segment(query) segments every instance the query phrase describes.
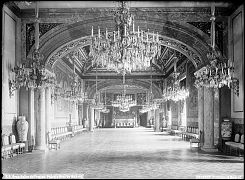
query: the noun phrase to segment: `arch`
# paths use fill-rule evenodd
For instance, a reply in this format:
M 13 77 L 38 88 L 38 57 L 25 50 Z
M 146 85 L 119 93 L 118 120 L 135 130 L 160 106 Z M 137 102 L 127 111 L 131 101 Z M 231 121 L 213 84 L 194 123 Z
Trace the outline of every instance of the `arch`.
M 188 57 L 192 62 L 196 68 L 202 67 L 207 61 L 206 55 L 209 50 L 209 37 L 204 33 L 199 30 L 195 27 L 187 23 L 181 23 L 165 21 L 157 18 L 148 18 L 146 21 L 144 18 L 140 19 L 140 16 L 135 25 L 141 27 L 139 28 L 146 31 L 149 29 L 150 32 L 157 31 L 161 37 L 161 43 L 166 46 L 170 47 L 182 53 Z M 114 23 L 111 17 L 106 16 L 94 19 L 86 20 L 78 22 L 71 24 L 64 24 L 57 26 L 53 29 L 44 34 L 40 39 L 40 51 L 44 56 L 45 63 L 47 68 L 50 69 L 56 60 L 58 60 L 63 53 L 64 52 L 78 46 L 86 46 L 90 44 L 91 26 L 100 27 L 102 32 L 106 27 L 110 33 L 114 30 Z M 29 56 L 33 53 L 34 47 L 32 47 L 28 55 Z M 96 31 L 96 28 L 93 29 Z
M 144 89 L 150 89 L 150 83 L 151 82 L 147 81 L 132 79 L 127 79 L 125 84 L 128 85 L 136 86 L 140 87 Z M 122 85 L 122 81 L 114 80 L 103 80 L 105 81 L 98 82 L 97 85 L 97 90 L 99 91 L 104 88 L 117 85 Z M 152 87 L 152 91 L 154 95 L 155 98 L 161 98 L 162 94 L 161 89 L 155 85 L 153 83 Z M 93 98 L 96 92 L 96 85 L 94 84 L 86 89 L 86 92 L 88 92 L 88 96 L 89 98 Z

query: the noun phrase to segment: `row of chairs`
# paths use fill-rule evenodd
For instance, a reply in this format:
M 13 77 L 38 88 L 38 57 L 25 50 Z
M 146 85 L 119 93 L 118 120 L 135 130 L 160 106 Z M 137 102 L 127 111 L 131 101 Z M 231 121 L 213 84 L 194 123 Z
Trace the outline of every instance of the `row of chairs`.
M 87 130 L 85 129 L 87 128 L 83 128 L 83 126 L 79 125 L 73 125 L 71 126 L 60 127 L 52 128 L 50 133 L 49 131 L 48 134 L 48 139 L 49 149 L 60 149 L 60 142 L 64 140 L 69 139 L 74 136 L 74 135 L 79 134 Z
M 236 153 L 237 156 L 237 154 L 240 155 L 242 150 L 243 154 L 244 152 L 244 134 L 243 134 L 240 136 L 239 134 L 235 134 L 235 136 L 234 141 L 229 141 L 225 142 L 225 151 L 226 155 L 229 151 L 230 156 L 232 154 L 232 150 L 235 149 Z
M 86 127 L 85 129 L 82 125 L 73 125 L 72 129 L 72 133 L 73 131 L 74 135 L 79 134 L 85 131 L 86 131 Z
M 69 131 L 68 132 L 68 127 L 67 126 L 61 127 L 51 128 L 50 136 L 51 134 L 51 139 L 56 139 L 63 140 L 67 139 L 71 137 L 73 133 Z
M 25 147 L 25 143 L 19 142 L 18 144 L 16 141 L 15 135 L 13 134 L 11 134 L 8 136 L 4 134 L 2 136 L 2 159 L 6 159 L 10 157 L 12 157 L 15 155 L 13 154 L 20 155 L 18 154 L 23 154 Z
M 181 131 L 177 125 L 171 125 L 170 134 L 175 135 L 180 135 L 182 131 Z
M 51 132 L 48 132 L 48 143 L 49 149 L 60 149 L 60 142 L 67 139 L 71 138 L 73 135 L 74 134 L 70 131 L 68 131 L 68 127 L 66 126 L 62 127 L 59 127 L 51 128 Z
M 199 136 L 199 128 L 197 127 L 186 126 L 188 127 L 184 127 L 181 133 L 181 135 L 182 139 L 187 140 L 194 139 L 192 138 L 197 139 L 201 138 Z
M 119 122 L 121 123 L 116 123 L 116 127 L 120 128 L 124 128 L 127 127 L 125 128 L 129 127 L 133 127 L 133 123 L 129 122 L 125 123 Z

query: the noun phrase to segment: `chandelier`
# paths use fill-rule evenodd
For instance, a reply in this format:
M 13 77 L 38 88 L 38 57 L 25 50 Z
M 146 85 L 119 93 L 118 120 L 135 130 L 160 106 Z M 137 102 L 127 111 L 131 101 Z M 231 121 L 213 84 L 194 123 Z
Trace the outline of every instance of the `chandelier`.
M 43 55 L 40 54 L 39 49 L 39 29 L 38 8 L 38 2 L 36 2 L 35 15 L 36 15 L 35 26 L 35 49 L 32 55 L 32 59 L 26 62 L 19 65 L 16 65 L 12 70 L 14 78 L 11 78 L 9 81 L 10 98 L 13 94 L 13 91 L 19 89 L 20 87 L 24 87 L 27 89 L 31 88 L 52 87 L 56 84 L 56 77 L 54 73 L 49 71 L 45 68 L 45 65 L 43 59 Z
M 231 60 L 223 58 L 220 52 L 215 49 L 215 8 L 214 3 L 211 7 L 211 13 L 212 15 L 210 20 L 212 21 L 211 24 L 211 50 L 207 55 L 208 60 L 209 59 L 210 63 L 197 71 L 194 74 L 196 78 L 194 85 L 198 88 L 201 87 L 216 88 L 220 88 L 224 86 L 228 86 L 230 88 L 234 88 L 235 90 L 235 94 L 239 94 L 239 83 L 238 79 L 233 77 L 234 69 L 234 64 Z
M 104 101 L 104 105 L 103 109 L 100 110 L 100 112 L 105 113 L 109 113 L 110 111 L 110 109 L 107 109 L 106 104 L 106 89 L 105 92 Z
M 152 65 L 151 68 L 151 81 L 150 92 L 148 94 L 148 98 L 146 104 L 142 106 L 142 109 L 140 109 L 140 112 L 143 113 L 153 110 L 158 109 L 159 107 L 159 101 L 158 103 L 157 99 L 154 99 L 154 95 L 152 91 Z
M 73 61 L 73 69 L 72 80 L 70 84 L 70 87 L 64 90 L 61 89 L 63 88 L 57 87 L 54 93 L 56 96 L 60 96 L 65 99 L 71 101 L 75 102 L 73 101 L 85 102 L 87 99 L 87 94 L 85 91 L 84 93 L 82 87 L 82 83 L 77 75 L 75 71 L 75 67 L 74 58 Z
M 101 95 L 100 97 L 100 92 L 98 92 L 97 87 L 97 65 L 96 68 L 96 89 L 95 98 L 92 100 L 91 107 L 95 108 L 93 109 L 102 110 L 104 107 L 104 105 L 101 101 L 100 103 L 100 99 Z
M 126 95 L 126 89 L 125 80 L 125 76 L 126 72 L 124 70 L 123 75 L 123 93 L 121 95 L 117 95 L 116 100 L 114 101 L 112 101 L 112 106 L 115 107 L 119 107 L 119 110 L 123 112 L 126 112 L 130 110 L 130 107 L 136 106 L 137 105 L 136 100 L 133 100 L 132 95 Z
M 150 61 L 156 57 L 159 57 L 161 49 L 158 32 L 157 34 L 148 32 L 140 31 L 138 26 L 137 32 L 135 29 L 134 22 L 134 17 L 130 14 L 129 9 L 127 2 L 120 1 L 120 6 L 116 10 L 114 15 L 114 19 L 116 24 L 116 30 L 110 33 L 106 28 L 105 33 L 100 33 L 100 29 L 98 26 L 98 35 L 94 37 L 93 30 L 93 26 L 91 32 L 92 42 L 90 47 L 90 51 L 89 56 L 92 57 L 92 65 L 96 64 L 108 70 L 113 70 L 119 73 L 125 70 L 130 73 L 137 70 L 144 70 L 150 67 Z
M 181 88 L 180 81 L 178 78 L 178 77 L 180 74 L 180 73 L 176 71 L 176 63 L 177 63 L 175 60 L 174 67 L 174 71 L 172 75 L 172 76 L 174 80 L 172 86 L 167 86 L 166 80 L 165 83 L 165 87 L 166 87 L 163 93 L 163 99 L 168 100 L 170 100 L 177 101 L 186 99 L 189 95 L 189 91 L 183 85 Z

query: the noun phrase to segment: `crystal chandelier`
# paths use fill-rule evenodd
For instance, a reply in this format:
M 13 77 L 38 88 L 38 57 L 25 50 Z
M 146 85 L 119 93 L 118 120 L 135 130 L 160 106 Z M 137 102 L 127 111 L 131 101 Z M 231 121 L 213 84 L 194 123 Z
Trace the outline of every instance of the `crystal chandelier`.
M 17 65 L 12 69 L 13 75 L 16 78 L 12 78 L 9 80 L 10 96 L 14 95 L 13 94 L 13 91 L 19 89 L 20 87 L 24 87 L 27 89 L 31 88 L 52 87 L 56 84 L 56 77 L 54 73 L 49 71 L 45 68 L 45 65 L 43 59 L 43 55 L 40 54 L 39 49 L 39 29 L 38 8 L 38 2 L 36 2 L 35 15 L 36 15 L 35 26 L 35 49 L 32 55 L 32 59 L 27 62 Z
M 239 83 L 238 79 L 234 78 L 233 75 L 234 68 L 234 64 L 231 60 L 223 58 L 220 52 L 215 49 L 215 8 L 214 4 L 212 4 L 211 9 L 211 13 L 212 15 L 210 20 L 212 21 L 211 24 L 211 50 L 212 51 L 207 54 L 207 58 L 210 60 L 210 64 L 207 65 L 203 67 L 194 73 L 196 79 L 194 84 L 197 88 L 201 87 L 220 88 L 226 85 L 230 88 L 234 88 L 236 90 L 234 91 L 237 95 L 239 92 Z
M 75 67 L 74 58 L 73 60 L 73 70 L 72 81 L 70 85 L 70 88 L 67 89 L 63 92 L 65 93 L 60 93 L 63 98 L 71 101 L 79 101 L 83 102 L 87 99 L 87 95 L 88 94 L 84 93 L 83 94 L 82 83 L 79 79 L 79 78 L 75 72 Z
M 100 110 L 100 112 L 105 113 L 109 113 L 110 111 L 110 109 L 107 109 L 106 104 L 106 89 L 105 92 L 104 101 L 104 105 L 103 109 Z
M 166 87 L 163 93 L 163 99 L 168 100 L 170 100 L 177 101 L 186 99 L 189 95 L 189 93 L 188 89 L 186 89 L 183 85 L 181 88 L 180 81 L 179 79 L 178 81 L 178 75 L 179 77 L 180 73 L 176 72 L 176 60 L 174 66 L 174 71 L 172 75 L 174 79 L 174 81 L 172 85 L 172 88 L 171 86 L 167 86 L 166 82 L 165 84 L 165 88 Z
M 96 67 L 96 92 L 95 97 L 92 102 L 91 107 L 95 108 L 93 109 L 102 110 L 104 108 L 104 104 L 101 102 L 100 101 L 100 92 L 98 92 L 97 87 L 97 65 Z
M 107 69 L 108 70 L 113 70 L 119 73 L 125 70 L 130 73 L 136 70 L 144 70 L 150 67 L 150 61 L 156 57 L 159 57 L 161 50 L 161 46 L 159 41 L 159 37 L 158 33 L 156 34 L 148 32 L 140 31 L 138 26 L 137 32 L 135 29 L 134 22 L 134 17 L 130 14 L 129 9 L 127 2 L 119 1 L 120 5 L 117 9 L 114 15 L 114 19 L 116 23 L 116 30 L 109 34 L 106 28 L 104 35 L 100 33 L 100 29 L 98 26 L 98 35 L 94 37 L 93 30 L 93 26 L 91 34 L 92 38 L 92 43 L 91 43 L 89 56 L 92 57 L 92 65 L 95 64 Z
M 146 104 L 142 106 L 142 109 L 140 109 L 140 112 L 143 113 L 153 110 L 157 109 L 159 108 L 159 104 L 158 102 L 154 100 L 154 95 L 152 91 L 152 65 L 151 67 L 151 81 L 150 92 L 148 94 L 148 98 Z
M 126 72 L 124 70 L 123 75 L 123 92 L 122 94 L 117 96 L 115 101 L 112 101 L 112 106 L 115 107 L 119 107 L 119 110 L 123 112 L 126 112 L 130 110 L 131 109 L 129 108 L 137 105 L 136 100 L 133 100 L 132 95 L 126 95 L 126 89 L 125 80 L 125 76 Z

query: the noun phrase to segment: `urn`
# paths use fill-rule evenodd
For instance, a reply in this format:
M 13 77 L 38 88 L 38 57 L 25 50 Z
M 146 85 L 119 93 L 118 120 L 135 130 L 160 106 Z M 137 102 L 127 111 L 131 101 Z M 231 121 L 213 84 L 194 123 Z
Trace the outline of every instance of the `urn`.
M 17 130 L 19 138 L 19 140 L 20 142 L 27 141 L 28 126 L 28 122 L 26 121 L 26 117 L 24 116 L 20 116 L 18 117 L 17 126 Z

